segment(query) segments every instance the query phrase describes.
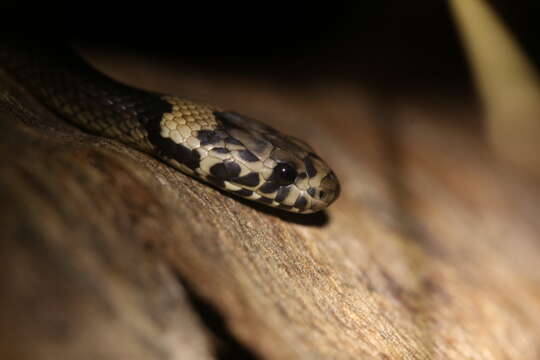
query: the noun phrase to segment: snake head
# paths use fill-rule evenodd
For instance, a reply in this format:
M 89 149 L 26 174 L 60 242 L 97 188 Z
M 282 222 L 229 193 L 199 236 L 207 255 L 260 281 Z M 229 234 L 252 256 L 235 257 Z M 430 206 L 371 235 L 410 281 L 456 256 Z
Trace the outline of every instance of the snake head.
M 339 193 L 339 182 L 332 171 L 321 158 L 316 155 L 311 147 L 298 139 L 287 136 L 262 123 L 233 112 L 216 111 L 210 107 L 174 97 L 163 98 L 171 105 L 172 111 L 164 114 L 155 129 L 149 128 L 150 139 L 163 159 L 180 170 L 210 183 L 219 188 L 238 196 L 270 206 L 298 213 L 312 213 L 324 209 L 334 201 Z
M 311 147 L 301 140 L 285 135 L 266 125 L 255 120 L 246 118 L 238 114 L 230 112 L 214 112 L 215 117 L 221 121 L 221 126 L 227 133 L 231 137 L 238 141 L 239 150 L 235 158 L 246 176 L 251 176 L 256 180 L 247 186 L 237 179 L 228 180 L 235 186 L 243 186 L 237 194 L 259 202 L 293 212 L 304 213 L 311 213 L 319 211 L 330 205 L 338 197 L 340 190 L 340 186 L 336 176 L 325 162 L 315 153 Z
M 295 146 L 292 138 L 283 138 L 277 148 L 273 151 L 271 160 L 266 162 L 272 169 L 270 176 L 264 179 L 264 183 L 258 189 L 260 193 L 277 189 L 272 195 L 277 207 L 290 211 L 302 213 L 312 213 L 322 210 L 331 204 L 338 197 L 340 190 L 340 186 L 336 176 L 326 164 L 312 151 L 301 150 Z M 285 145 L 282 140 L 287 141 Z

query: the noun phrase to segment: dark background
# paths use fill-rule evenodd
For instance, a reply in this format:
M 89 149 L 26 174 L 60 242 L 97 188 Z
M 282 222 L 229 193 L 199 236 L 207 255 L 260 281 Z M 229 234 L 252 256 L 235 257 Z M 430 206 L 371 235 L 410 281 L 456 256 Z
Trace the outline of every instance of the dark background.
M 322 75 L 353 82 L 368 83 L 382 88 L 400 91 L 418 89 L 461 91 L 471 88 L 470 76 L 446 1 L 425 0 L 410 2 L 399 1 L 365 2 L 280 3 L 272 2 L 253 2 L 249 5 L 230 2 L 136 2 L 126 3 L 76 2 L 45 7 L 19 3 L 1 6 L 3 20 L 0 27 L 3 32 L 20 31 L 41 35 L 46 39 L 68 38 L 99 47 L 107 47 L 150 55 L 167 56 L 189 64 L 218 71 L 268 76 L 298 84 Z M 540 1 L 495 0 L 491 1 L 523 42 L 527 50 L 537 64 L 540 58 L 539 19 Z

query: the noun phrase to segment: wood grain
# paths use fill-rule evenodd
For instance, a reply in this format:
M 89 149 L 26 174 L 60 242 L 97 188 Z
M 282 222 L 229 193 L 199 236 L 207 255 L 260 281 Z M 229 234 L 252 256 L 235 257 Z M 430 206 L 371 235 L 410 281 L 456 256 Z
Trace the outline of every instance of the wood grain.
M 326 213 L 303 216 L 284 213 L 239 201 L 176 172 L 159 161 L 114 142 L 82 133 L 46 111 L 4 75 L 0 94 L 2 223 L 0 343 L 3 359 L 68 358 L 87 359 L 204 359 L 208 358 L 321 359 L 536 359 L 540 357 L 540 261 L 539 186 L 493 160 L 479 137 L 453 119 L 473 118 L 476 112 L 459 102 L 414 101 L 405 97 L 382 98 L 363 89 L 325 80 L 302 87 L 285 87 L 278 82 L 210 76 L 135 57 L 119 57 L 89 54 L 96 65 L 119 79 L 150 89 L 182 95 L 242 112 L 307 141 L 331 164 L 342 182 L 342 196 Z

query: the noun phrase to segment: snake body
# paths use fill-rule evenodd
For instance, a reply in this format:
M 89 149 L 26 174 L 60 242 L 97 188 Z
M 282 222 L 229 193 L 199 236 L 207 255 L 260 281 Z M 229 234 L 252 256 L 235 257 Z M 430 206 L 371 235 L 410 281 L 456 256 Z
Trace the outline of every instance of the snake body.
M 151 155 L 187 174 L 235 195 L 287 211 L 299 213 L 310 213 L 325 209 L 339 194 L 339 182 L 329 166 L 316 155 L 310 146 L 295 138 L 285 135 L 262 123 L 233 112 L 181 98 L 149 92 L 122 84 L 100 73 L 89 65 L 74 51 L 66 47 L 21 46 L 17 44 L 0 49 L 0 65 L 38 100 L 70 122 L 90 133 L 114 139 Z

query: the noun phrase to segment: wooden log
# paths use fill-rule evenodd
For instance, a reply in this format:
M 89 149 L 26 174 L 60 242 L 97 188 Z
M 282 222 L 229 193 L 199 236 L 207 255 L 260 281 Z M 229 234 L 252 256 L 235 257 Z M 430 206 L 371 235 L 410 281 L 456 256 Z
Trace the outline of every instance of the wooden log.
M 406 97 L 386 99 L 366 95 L 364 91 L 322 80 L 304 89 L 287 89 L 272 82 L 204 75 L 138 59 L 93 55 L 92 59 L 102 70 L 132 84 L 213 103 L 262 120 L 309 143 L 332 165 L 342 182 L 342 197 L 325 213 L 306 216 L 287 214 L 237 200 L 177 172 L 157 160 L 115 142 L 85 134 L 44 109 L 5 76 L 1 79 L 0 188 L 2 219 L 0 335 L 2 359 L 69 358 L 85 359 L 152 358 L 191 359 L 220 358 L 308 359 L 536 359 L 540 357 L 540 287 L 538 225 L 540 197 L 537 184 L 498 164 L 478 139 L 452 119 L 476 116 L 475 111 L 457 103 L 415 102 Z

